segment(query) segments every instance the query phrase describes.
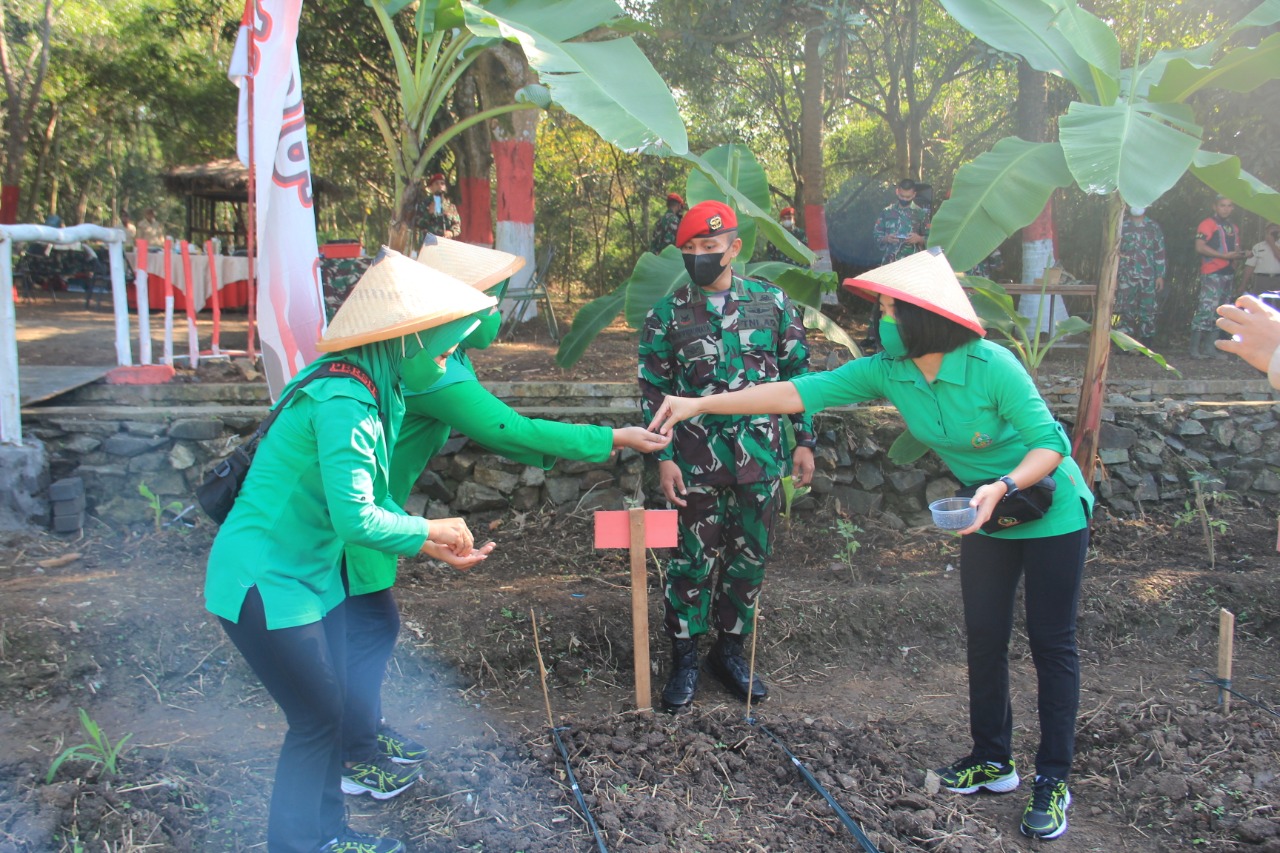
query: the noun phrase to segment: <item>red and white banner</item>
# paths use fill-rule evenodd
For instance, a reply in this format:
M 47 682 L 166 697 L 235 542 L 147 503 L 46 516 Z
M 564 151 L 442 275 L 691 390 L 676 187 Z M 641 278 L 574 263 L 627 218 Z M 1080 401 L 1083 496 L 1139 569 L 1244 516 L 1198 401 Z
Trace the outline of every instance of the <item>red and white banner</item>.
M 237 146 L 240 160 L 253 169 L 256 186 L 256 236 L 257 322 L 262 346 L 264 369 L 273 400 L 291 377 L 318 355 L 315 345 L 325 326 L 303 98 L 296 45 L 302 0 L 248 0 L 228 74 L 240 88 Z M 254 161 L 250 164 L 250 132 Z

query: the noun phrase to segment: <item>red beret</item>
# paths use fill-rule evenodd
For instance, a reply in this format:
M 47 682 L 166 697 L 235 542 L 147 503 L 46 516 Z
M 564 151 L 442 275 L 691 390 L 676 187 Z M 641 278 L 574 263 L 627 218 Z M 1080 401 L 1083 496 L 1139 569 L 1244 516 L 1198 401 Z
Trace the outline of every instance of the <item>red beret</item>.
M 795 209 L 792 207 L 785 207 L 780 212 L 780 217 L 785 217 L 789 215 L 794 216 L 795 214 Z
M 429 177 L 427 182 L 428 184 L 433 183 L 439 181 L 446 181 L 445 176 L 441 173 L 435 173 Z
M 666 200 L 669 202 L 677 202 L 683 206 L 685 203 L 683 198 L 678 193 L 672 192 L 667 195 Z
M 694 205 L 683 217 L 678 227 L 675 242 L 676 247 L 682 247 L 693 238 L 715 236 L 723 232 L 736 229 L 738 224 L 736 215 L 731 207 L 719 201 L 709 200 Z

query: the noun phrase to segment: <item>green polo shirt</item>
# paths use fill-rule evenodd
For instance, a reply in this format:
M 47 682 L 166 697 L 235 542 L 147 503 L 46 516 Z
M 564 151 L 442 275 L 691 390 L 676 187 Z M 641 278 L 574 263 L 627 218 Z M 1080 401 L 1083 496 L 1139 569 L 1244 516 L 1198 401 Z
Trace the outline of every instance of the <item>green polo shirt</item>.
M 1045 518 L 990 535 L 1010 539 L 1049 537 L 1086 528 L 1094 499 L 1070 453 L 1070 443 L 1064 430 L 1053 417 L 1026 370 L 1006 348 L 979 338 L 945 354 L 935 382 L 929 383 L 912 360 L 891 358 L 883 353 L 849 362 L 835 370 L 804 375 L 792 380 L 808 412 L 875 399 L 888 399 L 899 411 L 909 430 L 941 458 L 958 480 L 967 485 L 990 481 L 1011 472 L 1031 449 L 1043 448 L 1063 454 L 1064 458 L 1053 474 L 1057 487 L 1052 506 Z

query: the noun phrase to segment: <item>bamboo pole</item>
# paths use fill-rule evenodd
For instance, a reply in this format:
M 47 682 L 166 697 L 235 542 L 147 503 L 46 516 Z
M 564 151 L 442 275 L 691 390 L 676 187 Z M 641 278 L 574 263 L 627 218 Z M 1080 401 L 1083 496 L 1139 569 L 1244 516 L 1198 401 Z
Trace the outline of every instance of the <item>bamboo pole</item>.
M 534 637 L 535 652 L 538 664 L 542 690 L 550 729 L 554 730 L 555 726 L 550 702 L 545 669 L 540 649 L 540 639 L 534 610 L 530 608 L 531 625 Z
M 1220 611 L 1217 677 L 1219 685 L 1219 703 L 1224 714 L 1230 712 L 1231 695 L 1228 689 L 1231 685 L 1233 662 L 1233 650 L 1235 615 L 1223 607 Z
M 644 507 L 634 507 L 629 510 L 630 534 L 631 599 L 634 655 L 635 692 L 637 711 L 651 711 L 650 660 L 647 588 L 646 553 L 645 512 Z

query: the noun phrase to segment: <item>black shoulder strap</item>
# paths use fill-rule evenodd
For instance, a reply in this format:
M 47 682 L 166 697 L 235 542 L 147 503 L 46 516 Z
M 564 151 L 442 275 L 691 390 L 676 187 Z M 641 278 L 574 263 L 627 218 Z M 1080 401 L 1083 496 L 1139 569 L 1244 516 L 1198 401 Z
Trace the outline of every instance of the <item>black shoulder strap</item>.
M 278 415 L 288 404 L 294 394 L 300 389 L 318 378 L 347 376 L 358 381 L 370 391 L 376 403 L 381 401 L 376 386 L 366 372 L 357 366 L 346 362 L 327 362 L 314 370 L 294 385 L 289 391 L 269 413 L 246 443 L 250 444 L 262 439 Z

